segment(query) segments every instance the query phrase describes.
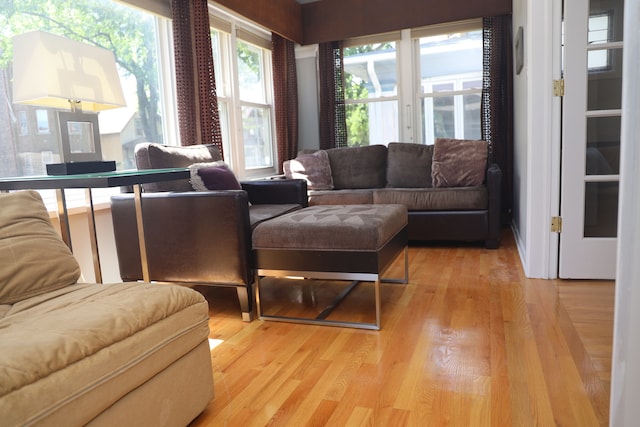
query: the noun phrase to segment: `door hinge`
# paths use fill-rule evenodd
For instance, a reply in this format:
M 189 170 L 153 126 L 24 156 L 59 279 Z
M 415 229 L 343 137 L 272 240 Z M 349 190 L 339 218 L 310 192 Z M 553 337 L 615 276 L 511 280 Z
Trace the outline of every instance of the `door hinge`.
M 565 92 L 564 82 L 563 78 L 558 80 L 553 80 L 553 96 L 564 96 Z
M 551 218 L 551 232 L 557 233 L 561 233 L 562 231 L 562 217 L 558 216 L 555 216 Z

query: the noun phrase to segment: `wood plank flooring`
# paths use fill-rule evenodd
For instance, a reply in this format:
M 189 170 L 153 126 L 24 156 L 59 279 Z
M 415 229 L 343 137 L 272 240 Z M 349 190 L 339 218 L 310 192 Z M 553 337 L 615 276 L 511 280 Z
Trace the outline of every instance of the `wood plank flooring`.
M 612 340 L 614 283 L 605 281 L 534 280 L 525 278 L 511 232 L 505 230 L 501 249 L 489 250 L 473 245 L 409 247 L 410 284 L 382 284 L 382 331 L 375 331 L 264 321 L 242 322 L 234 289 L 198 288 L 210 302 L 211 351 L 216 397 L 191 426 L 589 426 L 604 426 L 608 424 Z M 316 315 L 343 284 L 331 282 L 288 281 L 273 279 L 266 281 L 261 294 L 267 308 L 275 313 Z M 372 319 L 372 285 L 361 284 L 331 316 L 345 320 Z M 388 276 L 402 277 L 402 259 L 397 259 Z

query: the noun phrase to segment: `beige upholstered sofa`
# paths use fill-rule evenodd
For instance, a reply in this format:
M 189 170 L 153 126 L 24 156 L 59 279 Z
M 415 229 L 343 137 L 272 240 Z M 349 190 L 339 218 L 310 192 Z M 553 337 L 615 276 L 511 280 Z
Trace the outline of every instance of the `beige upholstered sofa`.
M 440 139 L 433 145 L 406 143 L 330 149 L 304 153 L 284 164 L 285 176 L 289 178 L 303 178 L 308 181 L 309 195 L 309 205 L 380 204 L 402 204 L 407 206 L 409 239 L 415 241 L 483 241 L 487 248 L 497 248 L 500 242 L 501 174 L 500 168 L 488 160 L 488 147 L 485 141 Z
M 74 257 L 52 226 L 39 193 L 31 191 L 0 194 L 0 424 L 4 426 L 40 425 L 60 426 L 86 425 L 125 426 L 155 425 L 184 426 L 196 417 L 213 398 L 213 381 L 208 340 L 208 304 L 199 293 L 184 287 L 141 283 L 91 284 L 78 283 L 80 269 Z

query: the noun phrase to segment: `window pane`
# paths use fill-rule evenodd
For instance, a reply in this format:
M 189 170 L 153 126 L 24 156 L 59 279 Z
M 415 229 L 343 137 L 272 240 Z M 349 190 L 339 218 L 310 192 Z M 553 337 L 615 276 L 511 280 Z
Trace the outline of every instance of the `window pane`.
M 450 83 L 454 86 L 447 90 L 462 89 L 462 81 L 482 82 L 482 30 L 463 33 L 456 33 L 430 37 L 419 38 L 420 52 L 420 77 L 424 93 L 429 93 L 444 90 L 443 86 L 438 85 L 443 79 Z
M 481 139 L 481 95 L 477 94 L 470 95 L 462 95 L 464 108 L 464 133 L 461 138 L 468 139 Z
M 395 96 L 397 92 L 396 47 L 395 42 L 389 42 L 344 48 L 345 95 L 345 99 L 354 99 L 377 98 L 387 96 Z
M 248 102 L 265 103 L 266 99 L 264 87 L 263 64 L 261 48 L 239 41 L 237 44 L 238 66 L 238 73 L 240 93 L 240 100 Z
M 587 117 L 587 142 L 586 171 L 587 175 L 600 175 L 619 174 L 620 154 L 621 124 L 621 116 L 613 116 L 609 117 Z
M 113 52 L 117 63 L 127 107 L 99 112 L 102 155 L 104 160 L 115 160 L 119 169 L 134 168 L 133 151 L 136 144 L 143 141 L 163 143 L 163 118 L 165 114 L 160 103 L 160 78 L 158 71 L 156 26 L 159 18 L 111 0 L 96 0 L 89 9 L 85 3 L 54 0 L 49 2 L 12 2 L 11 14 L 0 6 L 0 21 L 3 27 L 0 44 L 9 48 L 0 49 L 0 96 L 11 100 L 11 84 L 10 71 L 12 67 L 12 36 L 35 30 L 41 30 L 107 48 Z M 0 129 L 7 129 L 0 143 L 0 176 L 31 175 L 46 174 L 45 163 L 61 162 L 60 129 L 56 109 L 13 104 L 12 110 L 19 120 L 12 120 L 8 114 L 0 114 Z M 58 26 L 58 22 L 65 22 L 65 27 Z M 67 33 L 65 28 L 73 29 L 73 33 Z
M 585 205 L 584 228 L 584 237 L 616 237 L 617 233 L 618 202 L 619 182 L 589 182 L 585 184 Z
M 262 167 L 269 167 L 273 165 L 271 145 L 270 109 L 266 108 L 248 107 L 242 106 L 243 133 L 245 160 L 245 167 L 248 169 Z
M 395 101 L 382 101 L 378 102 L 347 104 L 345 109 L 348 139 L 348 146 L 353 146 L 374 145 L 378 144 L 385 145 L 392 141 L 397 141 L 399 137 L 397 116 L 398 118 L 398 103 Z
M 588 103 L 587 107 L 589 111 L 608 109 L 617 109 L 621 108 L 622 94 L 622 73 L 621 75 L 623 50 L 620 48 L 613 49 L 593 50 L 588 52 L 588 86 L 587 91 Z
M 420 76 L 421 90 L 424 95 L 422 106 L 422 143 L 433 144 L 437 138 L 450 138 L 481 139 L 481 123 L 480 110 L 482 83 L 482 32 L 478 30 L 465 33 L 453 33 L 419 39 L 420 57 Z

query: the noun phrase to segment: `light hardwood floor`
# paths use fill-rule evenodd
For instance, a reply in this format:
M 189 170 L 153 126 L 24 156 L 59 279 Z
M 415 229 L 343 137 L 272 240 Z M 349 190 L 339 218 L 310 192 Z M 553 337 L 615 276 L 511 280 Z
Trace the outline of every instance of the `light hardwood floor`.
M 608 424 L 613 316 L 614 282 L 537 280 L 525 278 L 511 232 L 505 230 L 500 250 L 487 250 L 478 246 L 410 246 L 410 284 L 382 284 L 382 331 L 375 331 L 263 321 L 242 322 L 234 289 L 200 288 L 210 302 L 211 351 L 216 397 L 191 426 L 553 426 L 603 426 Z M 290 282 L 272 279 L 266 282 L 262 294 L 272 311 L 281 313 L 318 312 L 323 304 L 340 287 L 335 283 Z M 371 318 L 372 285 L 363 283 L 334 314 L 351 320 Z M 389 276 L 401 276 L 401 261 L 395 261 Z

